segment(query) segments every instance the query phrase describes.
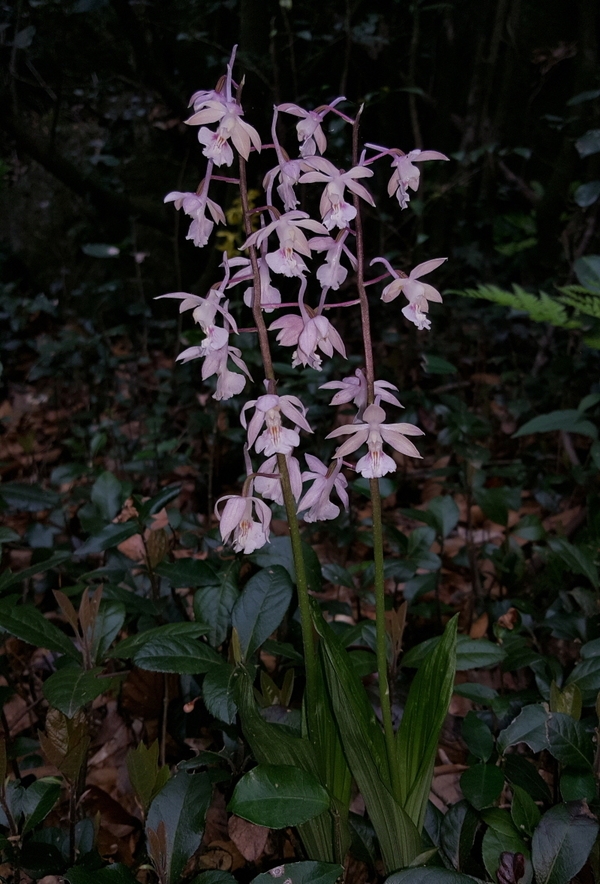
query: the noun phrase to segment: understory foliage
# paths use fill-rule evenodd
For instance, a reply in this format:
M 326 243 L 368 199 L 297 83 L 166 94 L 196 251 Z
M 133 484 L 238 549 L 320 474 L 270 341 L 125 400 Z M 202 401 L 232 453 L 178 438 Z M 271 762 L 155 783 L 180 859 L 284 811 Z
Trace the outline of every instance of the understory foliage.
M 146 303 L 142 253 L 132 243 L 139 326 L 76 318 L 63 325 L 51 298 L 21 299 L 13 286 L 4 290 L 5 343 L 28 380 L 0 406 L 4 422 L 0 593 L 2 738 L 0 742 L 0 880 L 114 884 L 233 884 L 237 882 L 439 884 L 565 884 L 600 880 L 598 758 L 600 668 L 598 471 L 600 467 L 598 357 L 599 257 L 588 254 L 572 264 L 577 279 L 537 293 L 482 284 L 442 294 L 432 285 L 445 257 L 403 262 L 393 250 L 374 249 L 370 211 L 418 212 L 421 181 L 445 154 L 362 143 L 362 106 L 331 96 L 311 109 L 278 101 L 272 125 L 259 132 L 243 115 L 244 81 L 234 74 L 235 51 L 215 88 L 193 94 L 191 117 L 206 164 L 189 191 L 171 190 L 165 200 L 192 220 L 186 238 L 210 256 L 195 290 L 161 295 L 180 304 L 180 320 Z M 85 255 L 97 262 L 115 257 L 109 244 L 91 243 Z M 260 151 L 276 164 L 261 175 L 251 171 Z M 177 340 L 177 352 L 164 350 L 164 331 Z M 591 135 L 578 154 L 600 150 Z M 325 158 L 329 139 L 341 161 Z

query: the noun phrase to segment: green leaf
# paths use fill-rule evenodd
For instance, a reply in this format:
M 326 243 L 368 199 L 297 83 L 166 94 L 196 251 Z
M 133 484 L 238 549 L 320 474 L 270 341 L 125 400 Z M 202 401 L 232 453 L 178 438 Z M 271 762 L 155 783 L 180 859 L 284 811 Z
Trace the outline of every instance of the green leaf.
M 219 574 L 220 582 L 216 585 L 206 586 L 197 590 L 194 596 L 194 615 L 197 621 L 201 621 L 209 626 L 208 637 L 209 643 L 216 648 L 222 644 L 226 637 L 231 624 L 231 617 L 234 606 L 240 595 L 238 587 L 239 564 L 236 560 L 233 567 L 227 569 Z
M 500 856 L 502 852 L 521 853 L 525 858 L 525 875 L 518 884 L 529 884 L 532 880 L 532 868 L 529 849 L 511 821 L 510 815 L 504 810 L 494 809 L 493 815 L 488 811 L 484 813 L 484 818 L 489 826 L 484 835 L 482 845 L 482 852 L 485 868 L 492 879 L 497 880 L 496 876 L 500 863 Z
M 534 801 L 548 802 L 552 800 L 549 788 L 546 782 L 542 778 L 533 764 L 522 756 L 517 754 L 509 754 L 504 759 L 504 772 L 506 778 L 512 786 L 520 786 L 527 790 L 528 793 Z
M 98 663 L 105 657 L 113 641 L 117 636 L 123 625 L 126 613 L 125 607 L 121 602 L 108 600 L 101 602 L 94 624 L 91 640 L 91 650 L 93 662 Z
M 315 817 L 329 809 L 330 802 L 328 794 L 315 777 L 308 772 L 292 766 L 268 765 L 260 765 L 239 779 L 228 807 L 233 813 L 258 825 L 276 829 L 299 825 Z
M 440 868 L 412 868 L 397 872 L 386 878 L 384 884 L 473 884 L 480 880 L 471 876 L 446 869 Z
M 249 580 L 234 607 L 232 613 L 232 626 L 237 630 L 244 657 L 250 657 L 275 630 L 280 624 L 290 604 L 293 590 L 290 578 L 286 570 L 278 564 L 264 569 Z
M 61 789 L 61 781 L 53 777 L 44 777 L 37 780 L 26 789 L 21 801 L 21 807 L 24 817 L 24 822 L 22 833 L 26 834 L 31 831 L 46 818 L 60 797 Z
M 569 715 L 562 713 L 549 713 L 546 726 L 547 736 L 547 747 L 552 755 L 562 764 L 581 769 L 590 769 L 593 759 L 594 749 L 591 736 L 580 722 L 576 721 Z
M 541 817 L 540 811 L 528 791 L 524 788 L 512 784 L 513 799 L 511 806 L 511 816 L 514 824 L 517 830 L 530 838 Z
M 360 476 L 351 483 L 350 487 L 354 493 L 363 495 L 370 501 L 371 497 L 370 482 L 368 478 Z M 397 483 L 388 477 L 381 477 L 379 480 L 379 488 L 382 499 L 389 496 L 397 491 Z
M 3 483 L 0 487 L 0 496 L 10 509 L 21 511 L 36 512 L 55 508 L 60 503 L 60 496 L 54 492 L 44 490 L 41 486 L 18 483 Z
M 438 356 L 430 354 L 423 354 L 421 356 L 423 368 L 428 374 L 439 374 L 444 375 L 457 373 L 458 369 L 448 361 Z
M 550 711 L 568 714 L 576 720 L 580 720 L 582 709 L 582 694 L 580 689 L 576 683 L 567 684 L 561 691 L 553 680 L 550 687 Z
M 135 522 L 130 522 L 110 524 L 106 525 L 101 531 L 89 538 L 75 551 L 75 556 L 80 557 L 102 552 L 108 549 L 114 548 L 138 532 L 138 528 Z
M 506 526 L 508 522 L 508 516 L 509 510 L 518 510 L 521 504 L 521 496 L 520 489 L 511 488 L 507 486 L 501 487 L 475 489 L 475 499 L 477 503 L 482 509 L 486 516 L 494 522 Z
M 17 532 L 12 529 L 5 527 L 0 527 L 0 544 L 11 542 L 19 541 L 21 538 Z
M 167 579 L 174 588 L 189 587 L 213 587 L 219 585 L 220 577 L 208 562 L 196 559 L 184 558 L 171 563 L 163 561 L 156 568 L 156 573 Z
M 500 752 L 504 753 L 510 747 L 522 742 L 526 743 L 534 752 L 540 752 L 547 747 L 546 727 L 547 713 L 540 704 L 533 704 L 524 707 L 519 714 L 497 737 L 497 745 Z
M 59 551 L 39 561 L 25 569 L 19 571 L 13 574 L 10 569 L 6 569 L 0 576 L 0 592 L 4 592 L 11 587 L 22 583 L 23 581 L 44 573 L 71 559 L 71 553 L 66 551 Z
M 421 851 L 420 835 L 417 828 L 389 790 L 390 780 L 383 735 L 363 686 L 353 671 L 348 655 L 331 629 L 325 622 L 320 613 L 313 608 L 315 628 L 321 637 L 320 650 L 333 711 L 340 733 L 341 740 L 348 764 L 365 802 L 370 817 L 376 830 L 387 871 L 408 865 Z M 419 787 L 422 772 L 418 771 L 418 778 L 411 781 Z
M 571 543 L 563 537 L 549 537 L 548 544 L 550 548 L 567 566 L 573 572 L 587 577 L 596 590 L 600 585 L 598 569 L 591 554 L 586 550 Z
M 463 794 L 478 811 L 491 805 L 500 797 L 504 784 L 504 774 L 495 764 L 475 764 L 462 773 L 460 780 L 460 784 Z
M 512 532 L 523 539 L 530 541 L 535 541 L 544 539 L 547 534 L 538 516 L 531 514 L 525 516 L 512 528 Z
M 513 434 L 511 438 L 517 438 L 522 436 L 540 432 L 550 432 L 562 430 L 572 432 L 576 432 L 575 428 L 577 424 L 583 417 L 581 412 L 575 409 L 570 409 L 566 410 L 558 410 L 539 416 L 528 421 Z
M 3 600 L 0 606 L 0 627 L 9 633 L 32 645 L 61 653 L 77 661 L 81 660 L 80 655 L 73 643 L 65 634 L 47 619 L 43 615 L 37 608 L 30 604 L 14 605 L 15 597 L 10 597 Z
M 436 532 L 444 538 L 448 536 L 454 529 L 458 523 L 460 515 L 458 507 L 453 498 L 449 495 L 441 495 L 431 499 L 428 503 L 427 510 L 434 518 Z
M 536 884 L 568 884 L 584 865 L 595 842 L 599 827 L 584 801 L 569 805 L 556 805 L 544 814 L 533 835 L 532 844 L 532 860 L 536 877 Z
M 234 699 L 235 687 L 235 682 L 233 678 L 234 667 L 230 664 L 224 662 L 211 668 L 205 676 L 202 686 L 202 696 L 208 712 L 217 719 L 228 724 L 234 724 L 237 712 L 237 706 Z
M 577 259 L 574 264 L 574 269 L 580 284 L 594 294 L 600 293 L 600 255 L 587 255 Z
M 178 884 L 189 858 L 193 855 L 200 845 L 203 833 L 206 813 L 210 804 L 212 792 L 211 780 L 207 773 L 190 775 L 181 771 L 168 781 L 152 802 L 147 817 L 146 826 L 149 853 L 156 864 L 165 869 L 168 884 Z M 149 832 L 154 832 L 158 837 L 158 850 L 153 849 L 153 840 Z M 161 830 L 164 831 L 164 840 L 160 836 Z
M 560 778 L 560 789 L 562 797 L 565 802 L 569 802 L 579 800 L 585 800 L 589 803 L 595 801 L 597 797 L 597 787 L 596 780 L 593 773 L 577 770 L 571 770 L 567 769 L 562 774 Z
M 590 129 L 576 141 L 575 146 L 581 158 L 600 152 L 600 129 Z
M 457 655 L 456 664 L 456 671 L 463 671 L 478 668 L 491 668 L 502 662 L 505 657 L 505 651 L 501 646 L 486 639 L 472 639 L 468 636 L 458 634 L 456 651 Z M 411 649 L 404 657 L 401 665 L 408 668 L 418 668 L 422 663 L 431 649 L 440 641 L 440 636 L 427 640 Z
M 587 90 L 583 92 L 577 94 L 567 101 L 567 106 L 574 106 L 584 102 L 591 101 L 595 99 L 600 96 L 600 89 L 596 89 L 592 90 Z
M 65 880 L 71 884 L 136 884 L 136 880 L 131 869 L 120 863 L 107 866 L 103 868 L 94 870 L 89 870 L 82 866 L 76 866 L 68 870 L 64 875 Z
M 482 761 L 487 762 L 491 756 L 494 749 L 494 738 L 488 726 L 471 710 L 463 720 L 462 727 L 462 736 L 468 747 L 470 752 Z
M 203 635 L 207 632 L 207 627 L 202 623 L 183 621 L 151 628 L 124 639 L 110 652 L 109 656 L 124 659 L 130 658 L 147 643 L 157 638 L 181 638 L 194 639 Z
M 283 884 L 334 884 L 343 874 L 343 867 L 338 865 L 311 861 L 291 863 L 276 867 L 253 878 L 251 884 L 273 884 L 280 879 Z
M 50 705 L 59 710 L 69 718 L 73 718 L 76 712 L 111 687 L 111 680 L 97 678 L 103 669 L 99 668 L 87 672 L 74 664 L 62 668 L 52 675 L 44 682 L 42 690 L 45 697 Z
M 442 820 L 440 831 L 440 849 L 449 862 L 457 871 L 461 870 L 472 855 L 476 832 L 479 825 L 479 816 L 467 801 L 463 799 L 450 807 Z
M 239 666 L 233 676 L 236 686 L 235 695 L 240 714 L 244 736 L 259 764 L 292 765 L 309 772 L 318 777 L 320 767 L 313 744 L 307 739 L 291 735 L 277 725 L 269 723 L 262 718 L 256 707 L 251 680 L 246 670 Z M 336 858 L 335 835 L 332 814 L 327 812 L 301 825 L 298 830 L 307 854 L 324 862 L 334 862 Z
M 577 205 L 583 208 L 586 208 L 594 204 L 600 197 L 600 181 L 596 180 L 592 180 L 581 185 L 575 190 L 574 199 Z
M 160 767 L 158 762 L 159 756 L 159 743 L 156 739 L 148 748 L 141 742 L 136 749 L 130 749 L 126 757 L 126 764 L 131 784 L 145 814 L 153 799 L 161 790 L 169 779 L 170 773 L 168 764 Z
M 423 827 L 441 728 L 446 717 L 453 690 L 456 667 L 456 642 L 458 619 L 456 615 L 449 622 L 440 641 L 430 653 L 419 669 L 411 686 L 396 739 L 397 762 L 402 784 L 401 804 L 419 831 Z
M 179 484 L 168 486 L 162 489 L 159 493 L 149 500 L 144 503 L 139 509 L 139 519 L 144 522 L 152 515 L 156 514 L 162 509 L 171 501 L 179 495 L 182 486 Z
M 133 662 L 140 668 L 149 671 L 194 675 L 208 672 L 214 666 L 222 663 L 222 658 L 206 643 L 183 637 L 174 637 L 156 636 L 141 647 L 133 656 Z
M 498 692 L 489 686 L 478 683 L 463 683 L 454 685 L 454 693 L 458 695 L 466 698 L 480 705 L 488 705 L 498 696 Z
M 321 566 L 323 578 L 327 581 L 337 586 L 343 586 L 351 589 L 355 589 L 355 582 L 353 576 L 347 569 L 336 563 L 328 563 Z
M 293 584 L 297 582 L 291 540 L 287 535 L 281 537 L 273 537 L 270 543 L 254 554 L 249 558 L 262 568 L 269 568 L 273 566 L 281 566 L 288 574 Z M 314 592 L 322 592 L 321 564 L 315 552 L 311 546 L 302 541 L 302 550 L 309 591 Z
M 303 665 L 304 661 L 302 654 L 295 650 L 294 646 L 287 642 L 280 642 L 268 639 L 262 644 L 262 650 L 273 656 L 281 656 L 294 662 L 300 665 Z
M 120 481 L 110 471 L 104 471 L 97 479 L 94 484 L 91 491 L 91 500 L 95 505 L 99 513 L 104 520 L 108 522 L 112 521 L 120 511 L 124 498 L 123 488 Z

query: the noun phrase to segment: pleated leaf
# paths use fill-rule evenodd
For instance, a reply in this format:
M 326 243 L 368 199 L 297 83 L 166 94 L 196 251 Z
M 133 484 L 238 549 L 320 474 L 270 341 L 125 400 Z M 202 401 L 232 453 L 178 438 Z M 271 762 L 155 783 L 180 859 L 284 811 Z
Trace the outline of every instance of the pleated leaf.
M 348 764 L 363 797 L 378 838 L 387 872 L 407 866 L 421 851 L 421 841 L 419 832 L 409 817 L 395 800 L 388 787 L 390 780 L 385 751 L 383 734 L 372 710 L 362 683 L 355 674 L 350 659 L 333 632 L 319 614 L 315 618 L 315 626 L 322 639 L 320 649 L 333 710 Z
M 456 666 L 457 615 L 447 624 L 443 637 L 420 667 L 411 686 L 400 727 L 396 736 L 397 758 L 402 790 L 402 805 L 419 831 L 423 826 L 440 733 L 452 696 Z

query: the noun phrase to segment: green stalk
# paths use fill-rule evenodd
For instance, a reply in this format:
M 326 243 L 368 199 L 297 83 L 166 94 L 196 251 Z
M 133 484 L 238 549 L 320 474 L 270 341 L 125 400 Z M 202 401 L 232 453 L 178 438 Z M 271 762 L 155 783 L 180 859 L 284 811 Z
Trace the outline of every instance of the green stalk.
M 400 800 L 400 778 L 397 765 L 388 676 L 386 645 L 384 563 L 381 498 L 378 478 L 370 478 L 370 488 L 372 507 L 374 571 L 374 583 L 376 606 L 376 643 L 380 701 L 388 764 L 393 793 Z M 354 193 L 353 202 L 357 214 L 355 220 L 357 269 L 357 285 L 360 302 L 361 321 L 364 341 L 365 369 L 368 393 L 368 404 L 372 404 L 375 398 L 374 391 L 375 374 L 368 299 L 364 283 L 364 241 L 362 225 L 360 198 Z M 358 134 L 362 107 L 358 112 L 353 128 L 353 165 L 358 165 L 359 149 Z
M 296 504 L 291 488 L 285 454 L 278 454 L 277 459 L 290 534 L 296 577 L 305 662 L 306 684 L 304 702 L 307 717 L 309 737 L 314 741 L 316 737 L 315 715 L 317 706 L 317 659 L 305 565 L 296 509 Z
M 385 588 L 381 496 L 378 478 L 370 478 L 370 489 L 372 504 L 373 538 L 374 572 L 374 583 L 376 606 L 376 651 L 379 680 L 380 701 L 384 731 L 387 756 L 393 793 L 397 800 L 401 798 L 400 775 L 397 767 L 395 741 L 391 709 L 391 704 L 388 674 L 385 608 Z
M 317 661 L 306 573 L 296 509 L 296 503 L 292 492 L 286 458 L 284 454 L 277 454 L 277 460 L 290 534 L 296 577 L 305 662 L 306 683 L 305 704 L 309 735 L 312 740 L 316 739 L 315 715 L 317 695 Z M 276 380 L 274 372 L 267 330 L 261 305 L 261 284 L 256 249 L 252 246 L 248 249 L 253 273 L 253 316 L 257 330 L 259 342 L 269 393 L 276 394 Z M 250 236 L 252 230 L 248 200 L 248 192 L 245 160 L 239 156 L 240 190 L 246 236 Z

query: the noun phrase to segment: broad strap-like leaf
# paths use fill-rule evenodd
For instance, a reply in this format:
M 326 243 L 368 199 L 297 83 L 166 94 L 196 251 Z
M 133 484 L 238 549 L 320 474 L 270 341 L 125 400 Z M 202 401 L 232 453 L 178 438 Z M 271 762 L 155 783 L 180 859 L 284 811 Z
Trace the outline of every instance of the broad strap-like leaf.
M 402 805 L 419 831 L 423 826 L 439 738 L 452 695 L 456 668 L 456 641 L 458 620 L 456 615 L 448 623 L 442 638 L 420 667 L 412 683 L 399 730 L 396 736 L 397 761 L 401 779 Z
M 369 702 L 362 683 L 355 674 L 348 655 L 331 629 L 325 622 L 318 611 L 314 617 L 315 626 L 321 638 L 320 649 L 334 716 L 339 729 L 342 745 L 351 771 L 361 792 L 378 837 L 386 869 L 390 872 L 408 865 L 421 851 L 421 840 L 417 828 L 389 791 L 389 779 L 383 735 Z

